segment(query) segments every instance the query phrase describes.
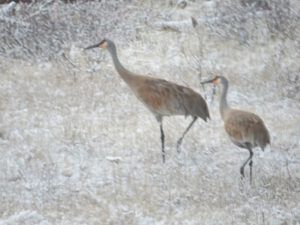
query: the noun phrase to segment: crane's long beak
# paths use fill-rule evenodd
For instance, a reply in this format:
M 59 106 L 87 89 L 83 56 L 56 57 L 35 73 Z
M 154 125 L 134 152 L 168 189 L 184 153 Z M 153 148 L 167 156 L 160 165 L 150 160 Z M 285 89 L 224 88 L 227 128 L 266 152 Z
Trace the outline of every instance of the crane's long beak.
M 99 47 L 100 43 L 98 43 L 93 45 L 92 45 L 88 47 L 84 48 L 84 50 L 89 50 L 90 49 Z
M 216 78 L 212 79 L 201 82 L 201 84 L 204 90 L 204 84 L 212 83 L 213 85 L 212 93 L 211 100 L 211 105 L 213 103 L 215 94 L 216 94 L 216 83 L 215 85 Z
M 209 80 L 201 82 L 201 84 L 213 83 L 215 79 L 210 79 L 212 80 Z

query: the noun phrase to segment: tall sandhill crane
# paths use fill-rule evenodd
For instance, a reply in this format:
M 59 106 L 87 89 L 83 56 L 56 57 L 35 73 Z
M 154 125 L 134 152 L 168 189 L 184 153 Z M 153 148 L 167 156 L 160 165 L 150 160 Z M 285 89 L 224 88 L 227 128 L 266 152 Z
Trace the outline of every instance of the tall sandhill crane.
M 180 138 L 177 142 L 177 150 L 178 152 L 183 139 L 194 123 L 199 117 L 206 121 L 209 117 L 209 113 L 207 105 L 201 95 L 189 88 L 161 79 L 138 75 L 129 71 L 123 67 L 118 58 L 115 44 L 111 40 L 105 39 L 99 43 L 85 48 L 85 50 L 100 47 L 98 48 L 107 49 L 111 55 L 115 68 L 121 77 L 128 85 L 139 100 L 144 103 L 147 108 L 153 113 L 160 125 L 162 158 L 164 164 L 165 160 L 165 150 L 163 124 L 163 116 L 181 115 L 194 117 L 193 119 Z
M 202 84 L 211 83 L 215 85 L 221 84 L 222 92 L 221 90 L 220 109 L 220 113 L 222 118 L 224 122 L 225 129 L 231 140 L 234 144 L 249 151 L 250 155 L 240 168 L 240 173 L 243 179 L 244 175 L 244 168 L 249 161 L 250 173 L 250 185 L 252 182 L 252 172 L 253 160 L 252 162 L 253 153 L 252 149 L 256 147 L 260 147 L 263 151 L 267 144 L 270 144 L 270 136 L 268 131 L 262 119 L 253 113 L 239 110 L 231 108 L 227 103 L 228 81 L 225 77 L 221 76 L 216 76 L 214 79 L 202 82 Z

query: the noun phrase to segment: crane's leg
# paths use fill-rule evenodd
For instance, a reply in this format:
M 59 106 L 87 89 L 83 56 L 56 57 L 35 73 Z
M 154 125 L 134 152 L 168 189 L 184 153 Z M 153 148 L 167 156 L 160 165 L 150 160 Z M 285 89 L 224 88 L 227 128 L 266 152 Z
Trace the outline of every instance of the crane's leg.
M 162 153 L 162 160 L 164 164 L 165 162 L 165 144 L 164 146 L 165 142 L 164 144 L 165 140 L 165 137 L 163 129 L 163 122 L 161 117 L 157 117 L 157 119 L 160 124 L 161 139 Z
M 249 163 L 250 171 L 250 186 L 252 183 L 252 169 L 253 163 L 252 158 Z
M 191 128 L 195 122 L 198 118 L 199 117 L 194 117 L 190 124 L 189 125 L 186 129 L 183 134 L 179 139 L 177 142 L 177 152 L 180 153 L 180 147 L 182 143 L 183 139 L 188 132 Z
M 244 173 L 244 168 L 250 160 L 249 167 L 250 166 L 250 184 L 252 180 L 252 162 L 253 152 L 251 148 L 249 147 L 247 147 L 248 150 L 250 154 L 246 161 L 244 162 L 240 169 L 240 171 L 242 178 L 245 176 Z M 251 164 L 251 167 L 250 165 Z
M 162 160 L 164 164 L 165 162 L 165 150 L 164 141 L 165 137 L 163 129 L 163 125 L 161 121 L 160 125 L 161 137 L 162 152 Z

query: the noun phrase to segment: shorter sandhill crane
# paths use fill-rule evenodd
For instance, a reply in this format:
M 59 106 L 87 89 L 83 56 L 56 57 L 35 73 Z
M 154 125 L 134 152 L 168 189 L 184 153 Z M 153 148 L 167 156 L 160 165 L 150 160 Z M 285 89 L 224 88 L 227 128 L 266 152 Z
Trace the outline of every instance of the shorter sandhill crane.
M 201 95 L 189 88 L 161 79 L 138 75 L 129 71 L 123 67 L 118 58 L 115 44 L 111 40 L 105 39 L 99 43 L 85 48 L 85 50 L 89 49 L 98 48 L 107 49 L 111 55 L 115 68 L 121 77 L 128 85 L 139 100 L 144 103 L 147 108 L 153 113 L 160 125 L 162 152 L 162 159 L 165 163 L 165 148 L 164 143 L 163 116 L 181 115 L 194 117 L 192 121 L 186 129 L 183 134 L 177 142 L 177 151 L 179 151 L 180 146 L 184 137 L 199 117 L 206 121 L 209 117 L 209 113 L 207 105 Z
M 202 84 L 208 83 L 212 83 L 216 85 L 220 84 L 222 89 L 221 91 L 220 108 L 220 113 L 222 118 L 224 122 L 225 129 L 231 140 L 234 144 L 249 151 L 250 155 L 247 159 L 242 165 L 240 169 L 240 173 L 243 179 L 244 175 L 244 168 L 249 161 L 250 173 L 250 185 L 252 182 L 252 172 L 253 160 L 252 162 L 253 153 L 252 149 L 256 147 L 260 147 L 263 151 L 267 144 L 270 144 L 270 136 L 268 131 L 262 119 L 253 113 L 230 108 L 227 103 L 228 81 L 225 77 L 221 76 L 216 76 L 214 79 L 202 82 Z

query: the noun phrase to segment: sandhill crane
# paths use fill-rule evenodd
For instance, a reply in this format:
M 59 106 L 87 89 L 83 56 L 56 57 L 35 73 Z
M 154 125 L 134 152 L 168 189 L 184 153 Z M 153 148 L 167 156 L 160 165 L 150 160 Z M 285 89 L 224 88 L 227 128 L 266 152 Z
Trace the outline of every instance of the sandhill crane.
M 206 121 L 209 117 L 209 113 L 207 105 L 201 95 L 189 88 L 161 79 L 154 78 L 135 74 L 125 69 L 118 59 L 116 47 L 112 40 L 104 39 L 99 43 L 85 48 L 85 50 L 89 49 L 98 48 L 107 49 L 111 55 L 115 68 L 121 77 L 128 85 L 139 100 L 144 103 L 147 108 L 153 113 L 160 125 L 162 158 L 164 164 L 165 160 L 165 147 L 164 142 L 163 119 L 164 116 L 180 115 L 191 116 L 193 117 L 193 119 L 177 142 L 177 150 L 178 152 L 183 139 L 194 123 L 199 117 Z
M 253 153 L 252 149 L 256 147 L 260 147 L 263 151 L 267 144 L 270 144 L 270 138 L 269 133 L 262 119 L 253 113 L 235 109 L 232 109 L 227 103 L 228 80 L 222 76 L 216 76 L 214 79 L 202 82 L 202 84 L 211 83 L 215 85 L 221 84 L 222 92 L 221 90 L 220 107 L 220 113 L 222 118 L 224 122 L 225 129 L 231 140 L 234 144 L 249 151 L 250 155 L 240 168 L 240 172 L 242 179 L 244 176 L 244 168 L 249 161 L 250 173 L 250 185 L 252 182 L 252 172 L 253 160 L 252 162 Z

